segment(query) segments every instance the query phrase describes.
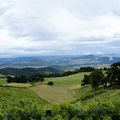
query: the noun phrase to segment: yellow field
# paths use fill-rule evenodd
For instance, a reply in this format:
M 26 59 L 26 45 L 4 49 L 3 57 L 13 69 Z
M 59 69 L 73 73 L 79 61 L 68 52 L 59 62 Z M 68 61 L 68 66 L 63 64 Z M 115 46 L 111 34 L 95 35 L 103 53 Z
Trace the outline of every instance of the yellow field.
M 37 86 L 29 88 L 34 91 L 37 95 L 49 102 L 53 104 L 56 104 L 68 102 L 75 100 L 76 96 L 75 98 L 75 94 L 74 89 L 79 88 L 80 88 L 80 85 L 56 85 L 52 86 L 44 85 L 39 85 Z
M 13 87 L 20 87 L 25 88 L 23 87 L 27 88 L 32 86 L 32 84 L 28 83 L 9 83 L 7 84 L 3 84 L 5 85 Z

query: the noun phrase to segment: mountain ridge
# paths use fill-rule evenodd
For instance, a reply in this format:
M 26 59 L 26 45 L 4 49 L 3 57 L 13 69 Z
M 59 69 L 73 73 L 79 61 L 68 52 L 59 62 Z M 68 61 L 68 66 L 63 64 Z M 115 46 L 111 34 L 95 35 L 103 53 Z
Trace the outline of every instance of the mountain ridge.
M 27 68 L 25 67 L 37 68 L 52 67 L 63 69 L 67 69 L 71 68 L 70 69 L 83 66 L 92 66 L 96 67 L 104 65 L 108 65 L 108 66 L 113 63 L 116 62 L 120 61 L 120 55 L 113 54 L 107 55 L 94 55 L 90 54 L 92 55 L 73 55 L 75 56 L 71 55 L 65 56 L 66 55 L 60 56 L 39 56 L 33 57 L 35 56 L 26 57 L 22 57 L 6 58 L 0 58 L 0 68 L 4 68 L 8 67 L 15 68 Z

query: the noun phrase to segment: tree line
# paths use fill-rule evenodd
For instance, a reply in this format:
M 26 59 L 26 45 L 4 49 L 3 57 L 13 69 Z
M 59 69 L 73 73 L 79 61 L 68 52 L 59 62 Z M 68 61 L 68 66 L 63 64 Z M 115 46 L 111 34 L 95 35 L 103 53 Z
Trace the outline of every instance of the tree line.
M 20 77 L 16 76 L 18 77 L 14 76 L 16 77 L 12 76 L 7 76 L 7 83 L 15 82 L 18 83 L 23 83 L 32 82 L 36 82 L 40 81 L 43 82 L 44 81 L 44 77 L 36 74 L 36 75 L 28 77 L 24 76 L 18 76 Z
M 14 76 L 8 75 L 7 78 L 7 83 L 15 82 L 18 83 L 35 82 L 40 81 L 44 81 L 44 77 L 60 77 L 72 75 L 80 72 L 90 72 L 95 70 L 95 68 L 91 67 L 81 67 L 81 68 L 76 70 L 70 71 L 66 71 L 62 73 L 53 73 L 46 75 L 39 75 L 41 74 L 32 75 L 28 76 L 30 75 L 25 76 L 25 75 L 18 76 Z
M 116 62 L 118 63 L 113 63 L 107 71 L 106 73 L 102 73 L 104 72 L 101 70 L 97 70 L 93 71 L 90 75 L 84 75 L 84 78 L 81 83 L 81 86 L 86 86 L 90 84 L 93 89 L 96 89 L 100 86 L 104 86 L 104 88 L 109 87 L 120 86 L 120 62 Z
M 10 83 L 12 82 L 21 83 L 31 82 L 44 81 L 44 77 L 62 77 L 71 75 L 76 74 L 82 72 L 92 72 L 98 70 L 98 69 L 93 68 L 95 67 L 80 67 L 82 68 L 71 71 L 64 71 L 64 72 L 60 74 L 61 73 L 54 74 L 56 73 L 46 75 L 42 75 L 38 74 L 32 75 L 28 76 L 30 75 L 25 76 L 25 75 L 16 76 L 12 76 L 8 75 L 7 78 L 7 82 Z M 82 85 L 84 85 L 85 84 L 86 86 L 86 82 L 90 80 L 86 80 L 89 79 L 89 76 L 85 75 L 85 81 L 84 79 Z M 108 68 L 104 68 L 102 69 L 106 69 Z

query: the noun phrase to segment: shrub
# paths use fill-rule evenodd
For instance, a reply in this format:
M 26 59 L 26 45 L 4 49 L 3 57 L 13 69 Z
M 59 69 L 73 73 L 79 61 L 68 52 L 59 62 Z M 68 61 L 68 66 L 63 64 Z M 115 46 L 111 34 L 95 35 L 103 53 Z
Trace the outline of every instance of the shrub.
M 53 86 L 55 84 L 51 81 L 49 81 L 48 84 L 49 86 Z

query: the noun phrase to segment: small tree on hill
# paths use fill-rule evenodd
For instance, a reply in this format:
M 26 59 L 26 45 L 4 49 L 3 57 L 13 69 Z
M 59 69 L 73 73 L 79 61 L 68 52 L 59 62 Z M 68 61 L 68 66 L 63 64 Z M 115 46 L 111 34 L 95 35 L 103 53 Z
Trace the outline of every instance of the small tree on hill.
M 97 70 L 93 72 L 92 72 L 90 76 L 91 82 L 91 86 L 93 89 L 97 89 L 99 86 L 99 85 L 103 84 L 103 81 L 105 77 L 103 73 L 101 72 L 103 71 Z

